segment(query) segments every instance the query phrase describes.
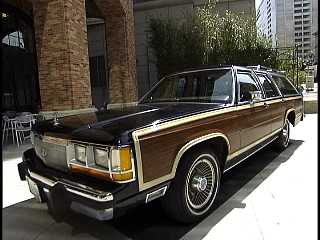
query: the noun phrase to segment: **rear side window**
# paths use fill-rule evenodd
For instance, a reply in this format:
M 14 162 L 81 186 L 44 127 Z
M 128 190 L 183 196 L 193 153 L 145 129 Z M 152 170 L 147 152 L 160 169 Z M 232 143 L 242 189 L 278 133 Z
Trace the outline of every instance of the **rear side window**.
M 277 90 L 275 84 L 270 81 L 271 80 L 266 77 L 267 76 L 262 75 L 258 75 L 260 81 L 264 88 L 266 93 L 266 97 L 269 98 L 276 97 L 280 96 L 279 92 Z
M 291 82 L 284 76 L 272 76 L 272 77 L 280 90 L 284 96 L 293 95 L 299 94 L 299 93 L 295 88 Z

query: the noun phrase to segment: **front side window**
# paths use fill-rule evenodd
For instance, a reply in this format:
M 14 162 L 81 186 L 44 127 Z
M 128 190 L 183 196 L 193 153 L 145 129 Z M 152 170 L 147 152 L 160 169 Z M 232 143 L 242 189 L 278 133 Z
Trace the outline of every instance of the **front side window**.
M 253 78 L 249 73 L 238 73 L 239 85 L 239 102 L 245 102 L 254 100 L 253 97 L 254 95 L 261 94 L 261 92 L 257 84 Z

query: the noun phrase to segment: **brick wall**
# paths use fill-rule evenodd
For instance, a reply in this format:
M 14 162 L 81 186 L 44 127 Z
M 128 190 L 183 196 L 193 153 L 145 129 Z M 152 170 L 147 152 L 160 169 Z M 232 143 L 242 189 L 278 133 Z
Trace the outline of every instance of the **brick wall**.
M 85 0 L 58 0 L 54 1 L 46 0 L 35 0 L 33 3 L 33 10 L 39 73 L 40 90 L 42 101 L 42 106 L 44 111 L 57 111 L 87 108 L 91 107 L 92 99 L 89 73 L 86 18 Z
M 89 67 L 89 62 L 87 36 L 86 13 L 90 17 L 104 18 L 105 22 L 106 30 L 109 89 L 109 103 L 123 103 L 136 102 L 138 98 L 134 29 L 133 0 L 32 0 L 27 1 L 17 0 L 1 0 L 15 5 L 32 15 L 33 13 L 38 64 L 40 92 L 44 112 L 57 111 L 66 111 L 70 110 L 90 108 L 92 102 Z

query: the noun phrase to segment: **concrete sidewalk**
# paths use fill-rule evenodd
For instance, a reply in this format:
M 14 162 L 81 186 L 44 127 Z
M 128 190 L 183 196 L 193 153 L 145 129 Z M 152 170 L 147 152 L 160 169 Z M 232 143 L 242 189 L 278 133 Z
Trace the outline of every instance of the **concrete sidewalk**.
M 318 83 L 314 83 L 314 87 L 312 90 L 314 91 L 308 91 L 308 93 L 305 89 L 303 92 L 304 110 L 306 114 L 317 113 L 318 113 Z M 305 88 L 305 83 L 304 86 L 303 84 L 304 88 Z
M 305 120 L 296 127 L 291 129 L 290 146 L 284 152 L 277 152 L 268 147 L 258 152 L 236 167 L 223 175 L 221 187 L 215 206 L 215 211 L 203 221 L 197 224 L 186 226 L 171 219 L 163 210 L 159 201 L 154 201 L 120 218 L 105 222 L 98 221 L 77 213 L 71 212 L 61 216 L 50 213 L 46 204 L 37 203 L 29 191 L 26 181 L 20 181 L 16 164 L 21 161 L 21 153 L 32 145 L 27 141 L 19 148 L 9 144 L 3 145 L 3 239 L 38 239 L 128 239 L 141 240 L 164 239 L 168 240 L 187 239 L 226 239 L 263 240 L 304 239 L 313 240 L 317 239 L 318 225 L 317 221 L 318 205 L 317 197 L 318 183 L 317 129 L 318 119 L 318 114 L 307 114 Z
M 3 171 L 3 191 L 2 206 L 3 208 L 23 201 L 29 199 L 33 198 L 33 196 L 30 192 L 26 181 L 20 181 L 19 174 L 17 168 L 17 164 L 22 161 L 22 153 L 31 147 L 31 143 L 30 139 L 26 139 L 23 143 L 19 148 L 15 145 L 12 144 L 12 140 L 9 136 L 8 142 L 2 146 L 2 159 L 3 163 L 2 167 Z

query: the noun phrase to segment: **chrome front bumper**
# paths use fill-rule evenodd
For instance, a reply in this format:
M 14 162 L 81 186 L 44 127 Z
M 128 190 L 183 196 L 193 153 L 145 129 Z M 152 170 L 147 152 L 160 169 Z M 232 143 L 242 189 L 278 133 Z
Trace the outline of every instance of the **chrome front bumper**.
M 78 197 L 86 199 L 93 201 L 98 204 L 101 203 L 106 203 L 110 202 L 111 203 L 114 199 L 112 193 L 95 190 L 90 187 L 81 184 L 50 179 L 34 172 L 31 172 L 28 168 L 28 178 L 37 184 L 37 187 L 40 188 L 49 200 L 53 198 L 51 197 L 52 191 L 50 190 L 57 186 L 62 186 L 67 192 L 77 196 Z M 76 201 L 71 201 L 70 208 L 78 212 L 102 221 L 109 220 L 113 218 L 113 207 L 108 208 L 104 209 L 95 209 Z M 41 197 L 35 196 L 41 203 Z M 42 186 L 40 186 L 39 181 Z

